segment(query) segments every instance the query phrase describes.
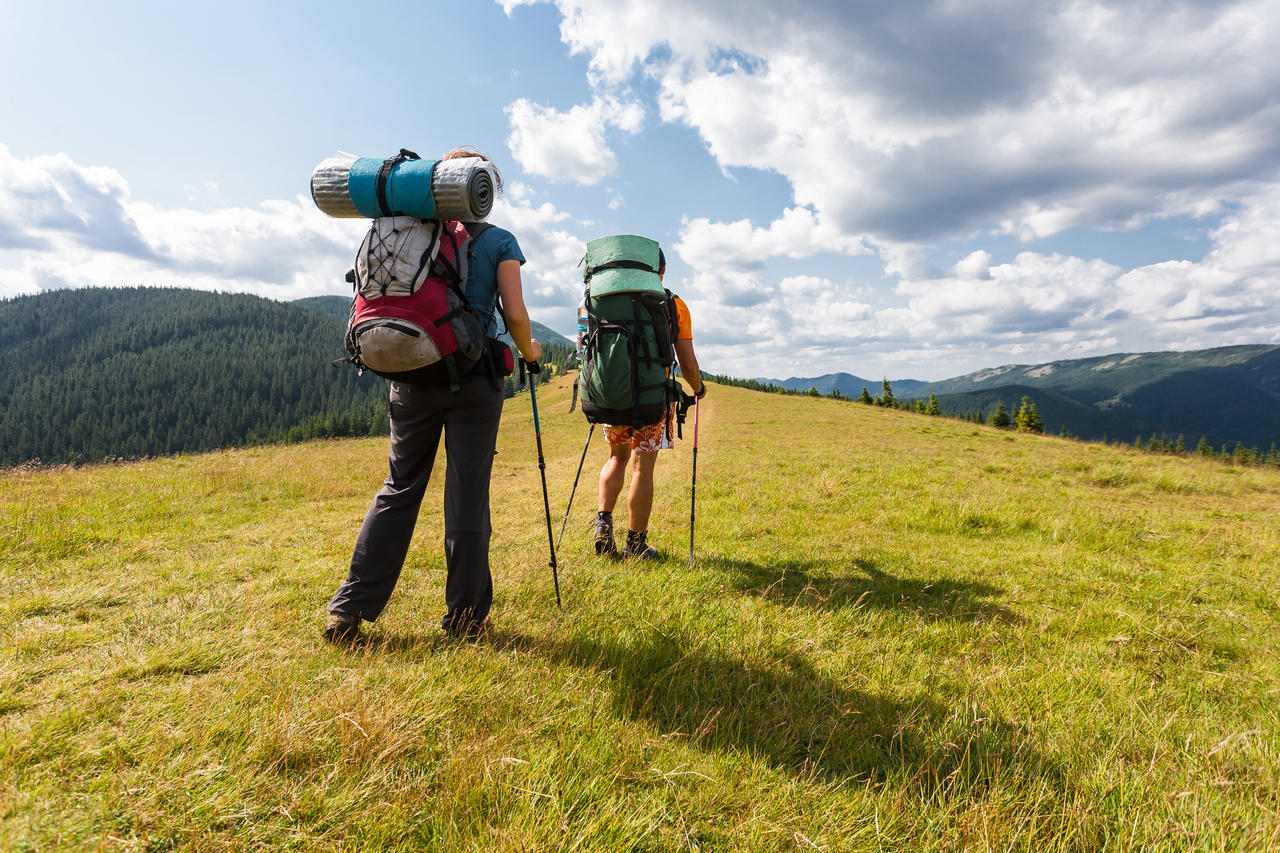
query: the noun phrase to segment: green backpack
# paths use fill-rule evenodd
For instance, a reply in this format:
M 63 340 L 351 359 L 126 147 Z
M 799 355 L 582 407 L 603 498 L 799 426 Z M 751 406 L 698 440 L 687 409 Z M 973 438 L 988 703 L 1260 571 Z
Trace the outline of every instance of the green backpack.
M 583 346 L 583 365 L 578 381 L 583 411 L 589 422 L 640 428 L 663 421 L 668 404 L 681 398 L 671 369 L 675 363 L 674 342 L 677 332 L 673 295 L 663 287 L 659 274 L 659 244 L 642 236 L 620 235 L 596 239 L 587 244 L 584 276 L 587 317 Z

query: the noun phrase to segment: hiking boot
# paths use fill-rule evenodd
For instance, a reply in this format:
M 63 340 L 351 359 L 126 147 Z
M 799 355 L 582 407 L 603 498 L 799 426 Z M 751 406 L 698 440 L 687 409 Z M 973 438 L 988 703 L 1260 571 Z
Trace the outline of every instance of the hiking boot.
M 624 557 L 646 560 L 661 560 L 661 554 L 654 548 L 646 543 L 647 531 L 643 532 L 628 531 L 627 538 L 623 552 Z
M 326 626 L 322 633 L 323 638 L 332 643 L 350 643 L 359 639 L 361 618 L 357 615 L 337 612 L 329 612 Z
M 597 556 L 616 556 L 618 552 L 614 538 L 611 513 L 598 513 L 593 525 L 595 552 Z
M 446 630 L 450 637 L 457 640 L 472 642 L 477 642 L 493 634 L 492 621 L 487 617 L 480 622 L 472 621 L 451 625 Z

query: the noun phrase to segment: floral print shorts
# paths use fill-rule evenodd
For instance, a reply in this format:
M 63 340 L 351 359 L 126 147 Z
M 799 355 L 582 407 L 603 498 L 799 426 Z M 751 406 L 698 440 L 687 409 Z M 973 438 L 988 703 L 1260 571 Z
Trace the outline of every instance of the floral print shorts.
M 608 442 L 612 447 L 629 443 L 635 452 L 648 453 L 672 447 L 672 443 L 667 428 L 671 418 L 669 414 L 660 422 L 637 429 L 627 426 L 605 425 L 605 434 Z

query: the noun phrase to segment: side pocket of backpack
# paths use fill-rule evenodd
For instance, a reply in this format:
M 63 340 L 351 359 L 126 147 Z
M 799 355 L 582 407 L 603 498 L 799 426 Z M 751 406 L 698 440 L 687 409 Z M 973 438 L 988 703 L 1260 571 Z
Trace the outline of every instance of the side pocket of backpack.
M 487 353 L 495 375 L 500 378 L 509 376 L 515 371 L 515 360 L 511 348 L 503 341 L 497 338 L 487 338 Z

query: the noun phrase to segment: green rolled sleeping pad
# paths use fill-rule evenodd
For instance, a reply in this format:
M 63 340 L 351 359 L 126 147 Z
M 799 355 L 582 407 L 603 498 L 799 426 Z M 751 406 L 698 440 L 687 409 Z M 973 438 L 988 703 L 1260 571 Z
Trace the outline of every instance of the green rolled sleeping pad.
M 660 253 L 659 243 L 648 238 L 632 235 L 615 235 L 592 240 L 587 245 L 584 278 L 590 298 L 623 292 L 643 292 L 664 293 L 664 288 L 658 274 Z

